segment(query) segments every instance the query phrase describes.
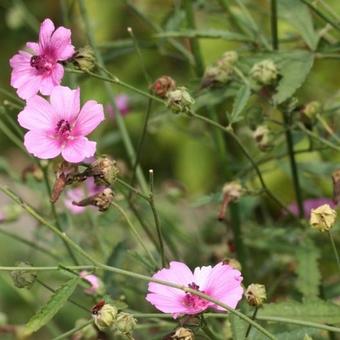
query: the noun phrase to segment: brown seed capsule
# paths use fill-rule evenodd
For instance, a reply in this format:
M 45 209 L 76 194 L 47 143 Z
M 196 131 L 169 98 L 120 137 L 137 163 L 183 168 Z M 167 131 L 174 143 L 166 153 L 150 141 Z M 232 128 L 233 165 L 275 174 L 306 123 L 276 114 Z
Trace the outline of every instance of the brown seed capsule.
M 72 59 L 75 66 L 79 69 L 85 72 L 88 72 L 92 70 L 95 66 L 95 56 L 94 52 L 90 46 L 85 46 L 83 47 L 78 49 L 74 55 Z
M 97 207 L 99 211 L 103 212 L 109 209 L 110 206 L 113 200 L 114 196 L 113 192 L 111 188 L 105 188 L 103 191 L 97 194 L 88 197 L 78 202 L 73 201 L 72 204 L 74 205 L 83 207 L 88 206 L 93 206 Z
M 340 202 L 340 169 L 336 169 L 332 174 L 333 186 L 333 200 L 336 205 L 338 205 Z
M 194 340 L 195 338 L 194 334 L 191 329 L 183 327 L 179 327 L 174 331 L 164 337 L 163 340 Z
M 168 92 L 176 89 L 176 83 L 171 77 L 164 75 L 159 78 L 152 84 L 151 88 L 154 93 L 158 96 L 162 98 L 166 98 Z

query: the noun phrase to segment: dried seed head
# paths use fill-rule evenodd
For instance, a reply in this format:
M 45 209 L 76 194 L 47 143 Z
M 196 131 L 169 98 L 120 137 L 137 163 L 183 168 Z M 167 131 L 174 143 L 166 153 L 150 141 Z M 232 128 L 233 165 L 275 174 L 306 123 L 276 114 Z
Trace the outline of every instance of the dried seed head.
M 12 271 L 10 274 L 14 283 L 14 285 L 18 288 L 30 288 L 33 284 L 35 281 L 37 277 L 37 273 L 36 271 L 26 270 L 23 269 L 21 270 Z M 24 262 L 18 262 L 17 265 L 19 267 L 31 267 L 30 263 Z
M 151 86 L 152 91 L 158 96 L 162 98 L 166 98 L 168 92 L 176 89 L 176 83 L 174 79 L 173 79 L 169 76 L 164 75 L 157 79 Z
M 110 186 L 116 181 L 119 170 L 117 166 L 117 161 L 113 160 L 107 156 L 100 157 L 92 163 L 90 165 L 84 172 L 85 175 L 89 177 L 93 176 L 95 182 L 97 186 Z
M 174 333 L 170 336 L 169 340 L 171 339 L 174 340 L 194 340 L 195 338 L 194 334 L 191 329 L 182 327 L 178 328 L 177 328 Z
M 123 312 L 120 312 L 115 323 L 115 327 L 118 331 L 124 335 L 131 335 L 136 327 L 137 321 L 131 314 Z
M 83 47 L 78 49 L 73 57 L 73 62 L 76 67 L 81 70 L 85 72 L 89 72 L 90 71 L 95 67 L 95 56 L 94 52 L 90 46 L 85 46 Z
M 336 221 L 336 211 L 329 206 L 328 204 L 325 204 L 315 209 L 311 209 L 310 223 L 312 227 L 322 232 L 330 230 L 334 225 Z
M 106 188 L 101 192 L 99 193 L 86 198 L 78 202 L 73 201 L 72 204 L 74 205 L 83 207 L 88 206 L 93 206 L 97 207 L 99 211 L 103 212 L 109 209 L 110 206 L 114 198 L 114 194 L 111 188 Z
M 245 292 L 245 296 L 250 306 L 260 307 L 264 302 L 267 299 L 265 286 L 261 284 L 250 284 L 247 288 Z
M 230 69 L 230 67 L 238 61 L 238 53 L 235 51 L 228 51 L 224 53 L 222 57 L 218 62 L 218 66 L 221 68 L 226 68 Z
M 276 82 L 276 81 L 278 77 L 278 70 L 274 62 L 270 59 L 267 59 L 255 64 L 252 68 L 250 72 L 250 76 L 253 80 L 262 85 L 270 85 Z
M 175 90 L 171 91 L 167 93 L 167 99 L 168 97 L 167 106 L 175 113 L 189 113 L 192 105 L 193 105 L 195 101 L 185 87 L 179 87 Z
M 104 304 L 96 313 L 92 313 L 94 320 L 95 325 L 97 326 L 100 331 L 104 330 L 113 326 L 116 321 L 118 313 L 118 309 L 114 306 L 109 304 Z
M 226 210 L 230 203 L 235 201 L 239 199 L 243 194 L 244 190 L 241 185 L 238 181 L 231 181 L 233 182 L 228 182 L 224 185 L 222 189 L 223 199 L 220 208 L 218 216 L 218 221 L 223 221 L 225 216 Z

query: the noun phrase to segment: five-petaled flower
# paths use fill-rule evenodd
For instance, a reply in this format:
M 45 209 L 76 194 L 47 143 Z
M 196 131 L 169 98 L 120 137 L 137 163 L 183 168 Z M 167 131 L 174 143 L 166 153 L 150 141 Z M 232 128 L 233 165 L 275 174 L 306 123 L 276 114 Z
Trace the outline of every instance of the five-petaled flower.
M 36 94 L 40 91 L 42 95 L 50 95 L 53 88 L 61 83 L 64 73 L 63 66 L 58 62 L 64 61 L 72 57 L 75 51 L 74 47 L 71 43 L 71 31 L 63 27 L 59 27 L 55 30 L 53 22 L 49 19 L 45 19 L 41 24 L 39 36 L 39 43 L 29 42 L 25 45 L 31 52 L 24 51 L 20 51 L 10 59 L 10 66 L 12 67 L 11 86 L 17 89 L 18 96 L 24 99 L 28 99 Z
M 198 267 L 192 272 L 184 263 L 172 261 L 169 268 L 164 268 L 153 275 L 153 278 L 186 286 L 199 291 L 227 305 L 231 308 L 235 308 L 237 304 L 242 297 L 243 289 L 241 285 L 242 279 L 241 273 L 237 270 L 221 262 L 214 266 Z M 150 282 L 148 288 L 148 292 L 146 299 L 159 310 L 165 313 L 172 313 L 174 318 L 183 315 L 192 315 L 200 313 L 209 308 L 217 310 L 224 310 L 223 308 L 194 294 L 188 293 L 181 290 L 156 283 Z
M 94 100 L 89 100 L 80 108 L 80 89 L 73 90 L 62 86 L 57 86 L 52 91 L 50 97 L 50 102 L 38 95 L 28 99 L 24 110 L 19 113 L 18 120 L 20 125 L 29 130 L 25 135 L 24 144 L 28 152 L 41 159 L 49 159 L 54 158 L 61 154 L 66 161 L 73 163 L 77 163 L 82 161 L 87 157 L 93 156 L 96 150 L 96 142 L 90 141 L 85 137 L 95 129 L 104 118 L 103 107 Z

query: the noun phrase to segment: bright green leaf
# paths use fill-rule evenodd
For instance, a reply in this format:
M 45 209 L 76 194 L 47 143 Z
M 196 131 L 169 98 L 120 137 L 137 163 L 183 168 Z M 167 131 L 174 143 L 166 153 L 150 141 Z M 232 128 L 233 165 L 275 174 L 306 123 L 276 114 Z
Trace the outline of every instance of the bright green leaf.
M 37 331 L 42 327 L 47 324 L 64 305 L 68 299 L 74 291 L 80 279 L 79 277 L 74 277 L 56 290 L 54 294 L 52 295 L 47 303 L 29 320 L 25 327 L 25 334 L 29 335 Z

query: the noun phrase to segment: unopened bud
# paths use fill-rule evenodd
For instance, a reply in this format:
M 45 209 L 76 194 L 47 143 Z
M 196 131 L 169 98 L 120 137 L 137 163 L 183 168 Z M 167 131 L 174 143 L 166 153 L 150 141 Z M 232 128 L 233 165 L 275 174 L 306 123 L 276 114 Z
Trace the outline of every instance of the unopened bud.
M 72 204 L 78 206 L 82 207 L 89 206 L 93 206 L 97 207 L 99 211 L 103 212 L 109 209 L 110 206 L 114 198 L 114 194 L 111 188 L 106 188 L 101 192 L 99 193 L 86 198 L 78 202 L 73 201 Z
M 218 66 L 222 68 L 230 68 L 231 65 L 235 64 L 238 60 L 238 53 L 235 51 L 228 51 L 224 53 L 222 57 L 218 62 Z
M 272 60 L 268 59 L 255 64 L 252 68 L 250 72 L 250 74 L 251 78 L 257 82 L 262 85 L 269 85 L 274 84 L 278 77 L 278 72 L 277 68 L 275 64 Z
M 232 73 L 232 68 L 214 66 L 210 66 L 206 68 L 201 84 L 201 87 L 207 87 L 211 85 L 218 84 L 223 84 L 228 82 Z
M 118 310 L 116 307 L 109 304 L 104 304 L 98 311 L 97 309 L 94 313 L 94 309 L 92 309 L 92 313 L 94 320 L 95 325 L 97 326 L 99 330 L 104 330 L 113 326 L 116 321 L 118 312 Z
M 311 210 L 310 223 L 312 227 L 320 231 L 327 231 L 331 229 L 334 225 L 336 221 L 336 211 L 329 206 L 328 204 L 324 204 L 324 205 L 317 207 L 319 208 L 313 209 Z
M 316 101 L 312 101 L 305 105 L 305 106 L 302 111 L 302 112 L 305 116 L 311 120 L 314 120 L 317 114 L 319 114 L 321 110 L 321 106 L 320 102 Z
M 125 335 L 131 335 L 136 327 L 137 321 L 131 314 L 123 312 L 120 312 L 115 323 L 115 328 L 121 333 Z
M 90 46 L 86 46 L 78 49 L 73 57 L 73 62 L 76 67 L 82 71 L 87 72 L 91 71 L 94 68 L 95 64 L 95 56 L 94 52 Z
M 98 336 L 97 331 L 92 322 L 86 326 L 80 329 L 73 335 L 72 340 L 92 340 L 97 339 Z M 86 319 L 78 319 L 75 324 L 75 328 L 79 328 L 84 325 L 88 323 L 88 320 Z
M 182 327 L 176 329 L 174 333 L 174 334 L 171 335 L 169 339 L 178 340 L 194 340 L 195 338 L 194 334 L 191 329 Z
M 185 113 L 189 113 L 192 105 L 193 105 L 195 101 L 185 87 L 178 87 L 177 89 L 172 91 L 168 92 L 167 96 L 168 100 L 167 105 L 174 113 L 179 113 L 183 112 Z
M 228 265 L 234 269 L 241 271 L 242 267 L 240 262 L 237 260 L 233 258 L 228 258 L 223 260 L 223 264 L 224 264 Z
M 84 172 L 85 175 L 89 177 L 92 176 L 94 177 L 94 180 L 97 186 L 102 186 L 100 185 L 108 186 L 112 185 L 116 181 L 119 170 L 117 166 L 117 162 L 106 156 L 102 156 L 92 163 L 90 165 Z
M 260 307 L 264 302 L 267 299 L 265 286 L 261 284 L 250 284 L 247 288 L 245 292 L 245 296 L 250 306 Z
M 35 271 L 20 269 L 22 270 L 16 270 L 11 272 L 10 274 L 14 283 L 17 288 L 30 288 L 33 284 L 35 281 L 37 276 L 37 272 Z M 30 263 L 24 262 L 20 262 L 16 264 L 19 267 L 31 267 Z
M 154 93 L 158 96 L 162 98 L 166 98 L 168 92 L 170 91 L 174 91 L 176 88 L 176 83 L 174 79 L 173 79 L 169 76 L 164 75 L 159 78 L 152 84 L 151 88 Z
M 253 137 L 256 142 L 258 146 L 261 151 L 265 151 L 270 147 L 269 136 L 270 132 L 268 128 L 265 126 L 263 125 L 259 125 L 253 133 Z

